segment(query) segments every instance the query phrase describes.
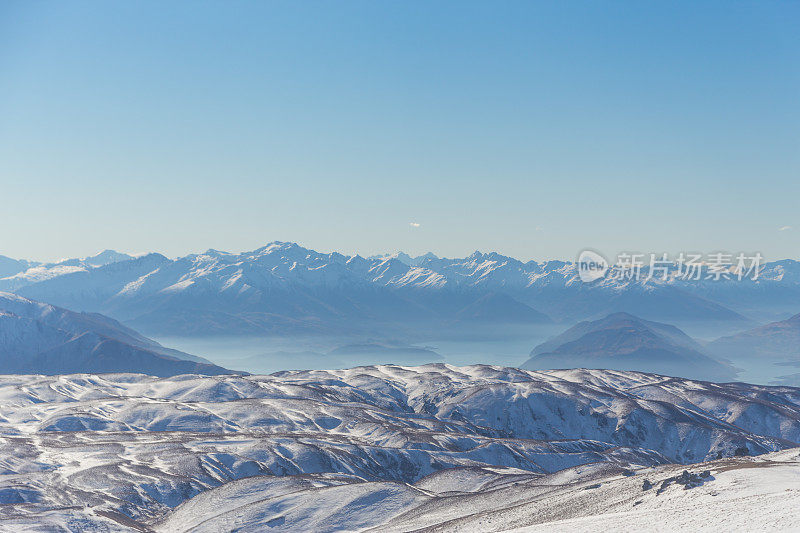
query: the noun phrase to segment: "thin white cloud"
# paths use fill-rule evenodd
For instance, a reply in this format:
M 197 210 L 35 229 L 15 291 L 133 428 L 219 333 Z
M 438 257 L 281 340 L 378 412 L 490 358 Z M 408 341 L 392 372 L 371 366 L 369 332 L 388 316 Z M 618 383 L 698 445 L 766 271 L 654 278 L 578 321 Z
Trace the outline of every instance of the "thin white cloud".
M 786 225 L 779 228 L 778 227 L 778 231 L 786 231 L 792 229 L 792 227 L 787 225 Z
M 418 228 L 422 225 L 416 222 L 410 222 L 410 226 L 414 228 Z

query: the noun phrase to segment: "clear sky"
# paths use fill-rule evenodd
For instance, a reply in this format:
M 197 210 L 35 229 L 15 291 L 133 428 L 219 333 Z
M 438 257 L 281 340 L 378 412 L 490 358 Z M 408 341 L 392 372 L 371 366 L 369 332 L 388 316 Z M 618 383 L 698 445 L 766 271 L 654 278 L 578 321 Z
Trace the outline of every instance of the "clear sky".
M 78 2 L 3 1 L 0 12 L 0 254 L 43 260 L 90 254 L 107 247 L 130 252 L 157 251 L 173 256 L 214 248 L 235 251 L 253 249 L 271 240 L 291 240 L 322 251 L 368 254 L 399 249 L 459 257 L 481 248 L 525 258 L 573 258 L 584 246 L 604 251 L 761 251 L 770 259 L 800 255 L 800 2 L 388 2 Z

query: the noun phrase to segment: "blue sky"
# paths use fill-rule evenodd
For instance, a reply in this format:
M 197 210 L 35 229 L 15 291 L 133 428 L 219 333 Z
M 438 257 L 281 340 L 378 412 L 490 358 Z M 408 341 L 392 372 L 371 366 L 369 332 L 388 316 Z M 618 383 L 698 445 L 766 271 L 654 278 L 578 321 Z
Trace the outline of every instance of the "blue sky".
M 275 240 L 292 240 L 319 250 L 366 254 L 399 249 L 453 256 L 491 249 L 522 258 L 573 258 L 585 246 L 606 252 L 760 251 L 770 259 L 800 256 L 800 4 L 789 2 L 596 2 L 2 2 L 0 8 L 0 254 L 38 259 L 86 255 L 108 247 L 128 251 L 159 251 L 171 256 L 213 248 L 241 251 Z

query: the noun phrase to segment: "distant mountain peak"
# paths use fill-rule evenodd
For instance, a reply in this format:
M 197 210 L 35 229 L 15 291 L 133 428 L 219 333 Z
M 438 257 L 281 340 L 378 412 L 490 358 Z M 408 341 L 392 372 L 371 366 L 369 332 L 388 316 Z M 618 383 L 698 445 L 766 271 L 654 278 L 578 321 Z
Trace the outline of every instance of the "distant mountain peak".
M 645 325 L 650 321 L 648 321 L 630 313 L 625 311 L 617 311 L 611 313 L 600 319 L 596 322 L 604 322 L 609 323 L 614 322 L 625 321 L 637 323 Z
M 81 260 L 85 264 L 97 267 L 112 263 L 125 261 L 133 259 L 134 256 L 116 251 L 111 249 L 107 249 L 92 256 L 87 257 Z
M 390 254 L 382 254 L 370 256 L 368 259 L 374 259 L 383 261 L 383 260 L 391 258 L 396 259 L 405 264 L 414 267 L 421 266 L 424 262 L 439 259 L 436 255 L 431 252 L 428 252 L 422 255 L 414 257 L 402 251 Z
M 559 335 L 536 347 L 531 353 L 532 357 L 524 364 L 523 368 L 534 370 L 553 368 L 606 368 L 618 370 L 631 370 L 692 377 L 697 379 L 730 380 L 735 378 L 737 372 L 730 365 L 716 360 L 705 353 L 700 345 L 679 329 L 671 325 L 645 320 L 626 312 L 615 312 L 598 320 L 581 322 Z
M 284 251 L 288 250 L 301 249 L 306 250 L 295 242 L 277 241 L 273 241 L 253 251 L 255 253 L 272 253 L 278 251 Z
M 203 255 L 216 256 L 229 256 L 236 255 L 230 252 L 224 251 L 223 251 L 211 248 L 209 248 L 209 249 L 205 251 Z

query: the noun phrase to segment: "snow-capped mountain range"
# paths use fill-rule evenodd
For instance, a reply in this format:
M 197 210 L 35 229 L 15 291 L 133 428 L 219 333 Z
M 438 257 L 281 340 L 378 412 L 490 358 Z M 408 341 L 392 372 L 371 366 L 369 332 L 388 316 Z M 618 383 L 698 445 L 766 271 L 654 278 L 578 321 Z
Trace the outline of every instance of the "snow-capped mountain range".
M 136 256 L 109 250 L 105 250 L 95 255 L 82 258 L 65 259 L 54 263 L 45 263 L 33 261 L 12 259 L 5 256 L 0 256 L 0 290 L 9 290 L 70 273 L 80 272 L 117 262 L 133 260 Z
M 581 283 L 572 261 L 523 262 L 497 253 L 476 253 L 461 259 L 444 259 L 429 253 L 416 258 L 401 254 L 368 258 L 312 251 L 293 243 L 275 242 L 251 252 L 231 253 L 212 250 L 171 260 L 157 253 L 134 257 L 107 251 L 95 257 L 46 265 L 32 265 L 24 261 L 4 260 L 0 290 L 14 291 L 26 297 L 77 310 L 102 312 L 149 333 L 172 334 L 339 332 L 362 333 L 401 327 L 442 331 L 474 331 L 482 325 L 566 323 L 624 310 L 646 319 L 664 321 L 685 327 L 700 323 L 722 325 L 722 332 L 733 333 L 762 322 L 795 314 L 800 300 L 800 262 L 787 260 L 766 264 L 758 281 L 685 281 L 673 276 L 665 280 L 628 281 L 603 279 L 592 283 Z
M 54 530 L 265 531 L 408 530 L 439 525 L 439 531 L 493 531 L 579 516 L 611 507 L 628 511 L 646 499 L 645 508 L 657 507 L 691 484 L 728 487 L 715 479 L 746 460 L 735 458 L 787 449 L 800 444 L 800 388 L 718 384 L 632 372 L 577 370 L 534 372 L 491 366 L 456 367 L 437 364 L 418 367 L 376 366 L 334 371 L 294 371 L 265 376 L 182 376 L 159 378 L 129 374 L 0 377 L 0 528 Z M 684 467 L 662 466 L 672 463 L 689 464 L 719 458 L 708 474 L 676 478 Z M 782 458 L 792 475 L 796 450 Z M 780 482 L 782 502 L 796 501 Z

